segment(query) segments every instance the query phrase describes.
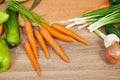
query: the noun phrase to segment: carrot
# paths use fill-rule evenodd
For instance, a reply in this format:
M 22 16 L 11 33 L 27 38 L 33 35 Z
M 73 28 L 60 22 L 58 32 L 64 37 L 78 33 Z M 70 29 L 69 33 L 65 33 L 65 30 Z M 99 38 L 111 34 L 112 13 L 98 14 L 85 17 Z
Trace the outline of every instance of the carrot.
M 45 27 L 49 32 L 52 36 L 56 38 L 67 42 L 71 42 L 75 41 L 73 38 L 58 31 L 53 28 L 45 23 L 42 23 L 42 27 Z
M 30 44 L 29 42 L 25 42 L 24 46 L 25 50 L 31 61 L 38 75 L 40 76 L 41 72 L 40 73 L 40 68 L 38 62 L 35 57 Z
M 30 43 L 30 44 L 32 47 L 33 52 L 37 60 L 38 58 L 38 51 L 35 39 L 33 32 L 32 26 L 31 22 L 27 21 L 28 22 L 25 22 L 24 28 L 28 39 Z
M 0 35 L 2 35 L 3 31 L 3 24 L 0 24 Z
M 67 56 L 63 51 L 61 48 L 53 38 L 47 30 L 46 28 L 42 27 L 41 26 L 40 31 L 41 34 L 44 38 L 50 45 L 56 52 L 65 62 L 69 62 L 69 58 Z
M 34 33 L 40 45 L 44 52 L 46 56 L 46 58 L 48 58 L 49 60 L 50 56 L 50 53 L 49 52 L 46 44 L 45 41 L 42 36 L 38 30 L 34 31 Z
M 87 45 L 89 44 L 88 41 L 87 41 L 83 38 L 72 31 L 66 28 L 62 25 L 54 23 L 53 25 L 52 23 L 52 27 L 57 30 L 61 32 L 62 33 L 63 33 L 72 37 L 78 41 L 83 43 Z
M 112 5 L 108 2 L 109 3 L 105 3 L 101 5 L 91 9 L 86 12 L 85 13 L 85 14 L 93 11 L 96 10 L 102 9 L 108 7 Z

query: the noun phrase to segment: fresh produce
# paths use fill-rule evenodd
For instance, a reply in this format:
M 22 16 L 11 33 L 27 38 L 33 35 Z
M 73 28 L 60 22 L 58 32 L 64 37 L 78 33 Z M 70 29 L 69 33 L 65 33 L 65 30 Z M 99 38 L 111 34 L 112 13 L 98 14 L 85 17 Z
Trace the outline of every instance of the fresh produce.
M 52 27 L 59 31 L 60 31 L 60 32 L 72 37 L 76 40 L 84 44 L 89 45 L 88 41 L 87 41 L 83 38 L 72 31 L 59 24 L 53 24 Z
M 104 7 L 106 8 L 104 8 L 90 12 L 87 13 L 82 15 L 82 16 L 76 18 L 70 19 L 66 21 L 60 21 L 60 23 L 72 22 L 74 22 L 66 26 L 68 28 L 72 27 L 73 26 L 81 24 L 83 26 L 78 26 L 79 30 L 80 29 L 84 27 L 89 26 L 88 28 L 90 32 L 94 31 L 96 29 L 101 27 L 102 26 L 109 24 L 117 23 L 120 22 L 119 18 L 120 12 L 120 4 L 116 4 L 118 5 L 109 5 Z
M 25 50 L 31 61 L 38 75 L 40 76 L 41 72 L 40 71 L 39 63 L 38 62 L 34 56 L 34 54 L 32 50 L 31 46 L 29 42 L 25 42 L 24 46 Z
M 120 40 L 116 35 L 111 33 L 111 34 L 106 35 L 99 30 L 95 30 L 96 33 L 104 40 L 105 52 L 106 60 L 111 63 L 116 63 L 120 62 L 120 43 L 119 45 Z
M 48 23 L 43 19 L 37 15 L 35 15 L 34 13 L 27 9 L 25 6 L 20 5 L 18 2 L 12 0 L 9 0 L 10 1 L 10 5 L 8 6 L 11 9 L 20 13 L 21 15 L 25 20 L 28 20 L 28 21 L 30 20 L 34 22 L 40 27 L 40 31 L 41 31 L 42 27 L 41 27 L 42 23 Z M 88 44 L 88 42 L 85 39 L 82 38 L 79 38 L 80 39 L 80 42 L 83 42 L 84 44 Z M 66 31 L 66 33 L 72 33 L 73 34 L 73 33 L 75 34 L 74 32 L 67 29 L 64 29 L 63 28 L 61 30 L 65 30 L 64 32 Z M 80 36 L 77 35 L 77 38 L 76 39 Z M 71 34 L 69 34 L 69 37 Z M 68 61 L 67 58 L 66 61 Z M 46 33 L 43 33 L 46 34 Z M 47 36 L 45 35 L 45 36 Z M 43 31 L 42 32 L 43 32 Z M 43 34 L 42 34 L 43 35 Z M 51 36 L 51 35 L 50 35 Z M 43 36 L 44 37 L 44 36 Z
M 44 38 L 50 45 L 56 52 L 65 62 L 70 62 L 68 57 L 67 56 L 61 48 L 53 38 L 47 30 L 46 28 L 42 27 L 41 26 L 40 31 L 41 34 Z
M 104 4 L 88 11 L 83 15 L 79 17 L 66 21 L 62 21 L 61 23 L 68 22 L 74 22 L 66 27 L 66 28 L 62 25 L 58 24 L 55 23 L 50 25 L 50 24 L 40 16 L 37 15 L 24 6 L 22 5 L 18 2 L 16 1 L 22 1 L 20 0 L 5 0 L 7 1 L 11 4 L 8 6 L 9 10 L 20 14 L 25 21 L 26 21 L 23 28 L 24 28 L 25 32 L 26 32 L 27 40 L 24 45 L 25 50 L 31 61 L 38 75 L 42 74 L 41 73 L 38 61 L 38 51 L 35 38 L 37 39 L 42 49 L 45 54 L 46 58 L 50 59 L 50 54 L 47 47 L 47 43 L 53 48 L 57 55 L 59 55 L 65 62 L 69 63 L 70 61 L 67 55 L 66 54 L 54 39 L 54 38 L 62 40 L 68 42 L 72 42 L 77 41 L 87 45 L 89 45 L 88 41 L 87 41 L 83 38 L 72 31 L 68 29 L 66 29 L 69 28 L 75 25 L 82 24 L 84 25 L 78 27 L 79 29 L 86 26 L 90 26 L 87 28 L 92 32 L 94 31 L 104 39 L 105 53 L 107 60 L 112 63 L 118 63 L 116 62 L 120 61 L 120 47 L 119 43 L 120 39 L 115 35 L 119 34 L 119 33 L 118 29 L 112 27 L 108 28 L 107 26 L 111 26 L 109 25 L 106 26 L 106 32 L 110 35 L 106 35 L 99 31 L 98 28 L 107 24 L 111 24 L 120 22 L 120 4 L 114 5 L 112 5 L 109 3 Z M 12 28 L 12 30 L 9 28 L 8 27 L 13 23 L 12 19 L 11 22 L 7 22 L 11 19 L 11 14 L 10 17 L 6 23 L 8 23 L 6 29 L 4 30 L 14 33 L 12 32 L 16 31 L 19 33 L 18 27 L 16 28 Z M 39 28 L 39 29 L 34 31 L 33 27 L 31 22 L 34 22 Z M 35 0 L 31 9 L 32 9 L 39 3 L 36 1 L 41 1 L 39 0 Z M 6 41 L 10 42 L 7 44 L 14 46 L 12 42 L 10 41 L 12 34 L 8 37 L 10 38 Z M 110 0 L 112 4 L 116 4 L 117 0 Z M 18 38 L 13 39 L 17 41 Z M 16 17 L 18 16 L 14 16 L 14 18 Z M 18 26 L 18 22 L 17 22 L 17 26 Z M 112 31 L 112 32 L 110 31 L 111 29 Z M 96 10 L 99 9 L 101 10 Z M 13 12 L 8 12 L 11 13 Z M 113 34 L 110 33 L 115 33 Z M 21 0 L 23 1 L 25 0 Z M 9 34 L 11 33 L 7 33 Z M 96 11 L 93 11 L 94 10 Z M 92 11 L 94 12 L 91 12 Z M 17 21 L 17 18 L 16 20 Z M 15 44 L 16 46 L 16 43 Z
M 0 10 L 0 24 L 1 24 L 8 20 L 9 16 L 8 14 L 3 11 Z
M 119 30 L 112 25 L 112 24 L 117 23 L 119 23 L 120 21 L 120 16 L 119 18 L 120 14 L 120 13 L 119 9 L 117 10 L 116 10 L 104 16 L 97 21 L 92 23 L 93 24 L 90 24 L 88 28 L 90 31 L 90 32 L 95 31 L 100 37 L 104 39 L 105 52 L 106 60 L 108 60 L 108 62 L 112 63 L 116 63 L 120 62 L 120 46 L 119 41 L 120 43 L 119 34 L 120 30 Z M 104 33 L 103 33 L 99 30 L 97 29 L 103 26 L 106 25 L 105 28 L 106 33 L 108 33 L 108 35 L 104 35 Z M 118 4 L 114 6 L 120 5 Z M 114 5 L 110 6 L 111 7 Z M 117 8 L 112 8 L 115 9 Z M 106 7 L 105 9 L 107 9 Z
M 70 36 L 68 36 L 58 31 L 52 27 L 44 23 L 42 23 L 43 27 L 45 27 L 49 32 L 52 36 L 58 39 L 68 42 L 74 42 L 75 40 Z
M 110 33 L 116 34 L 120 39 L 120 29 L 116 28 L 114 25 L 110 24 L 105 26 L 105 32 L 108 34 L 112 34 Z
M 117 10 L 103 17 L 97 21 L 90 25 L 89 26 L 88 28 L 90 32 L 93 32 L 94 30 L 99 28 L 103 26 L 108 24 L 112 24 L 119 23 L 120 21 L 120 10 Z
M 9 48 L 7 44 L 4 40 L 0 38 L 0 72 L 6 71 L 10 66 L 10 62 L 11 62 L 10 60 L 11 56 L 10 58 L 10 53 Z
M 17 46 L 20 42 L 20 33 L 19 29 L 18 16 L 17 12 L 16 12 L 11 9 L 7 8 L 7 10 L 6 10 L 9 15 L 9 19 L 5 22 L 5 28 L 6 36 L 6 40 L 9 46 L 13 46 L 11 47 Z
M 110 24 L 113 23 L 118 23 L 120 20 L 119 16 L 120 12 L 119 10 L 115 10 L 117 11 L 112 12 L 104 17 L 103 17 L 97 21 L 95 22 L 92 23 L 94 24 L 89 25 L 88 30 L 89 28 L 90 32 L 94 31 L 96 33 L 102 38 L 104 39 L 105 52 L 106 60 L 108 60 L 108 62 L 112 63 L 116 63 L 120 61 L 120 45 L 119 44 L 120 40 L 117 36 L 119 32 L 119 31 L 117 32 L 115 31 L 119 29 L 117 29 L 112 25 Z M 103 25 L 106 25 L 106 26 L 105 29 L 107 33 L 108 33 L 110 34 L 106 35 L 99 30 L 97 29 L 101 27 L 101 26 L 105 26 Z M 109 25 L 107 25 L 105 24 L 107 24 Z
M 70 24 L 69 24 L 65 27 L 69 28 L 73 26 L 81 24 L 80 25 L 79 27 L 78 25 L 78 29 L 80 29 L 84 27 L 88 26 L 88 30 L 91 32 L 93 32 L 93 31 L 99 35 L 104 41 L 105 51 L 106 59 L 111 63 L 116 63 L 120 61 L 120 43 L 119 45 L 120 40 L 119 38 L 120 34 L 120 30 L 114 27 L 112 24 L 119 23 L 120 21 L 120 7 L 119 0 L 110 0 L 110 1 L 111 3 L 110 3 L 105 4 L 101 5 L 100 7 L 94 8 L 86 12 L 86 13 L 79 17 L 67 20 L 68 21 L 60 21 L 60 23 L 72 23 Z M 103 26 L 105 26 L 105 31 L 109 34 L 107 35 L 106 35 L 99 30 L 97 29 Z M 115 4 L 117 5 L 112 5 L 110 4 L 113 3 L 111 4 Z
M 35 24 L 36 22 L 36 25 L 40 26 L 42 21 L 43 22 L 46 20 L 42 19 L 42 17 L 37 15 L 29 10 L 29 9 L 17 2 L 13 0 L 8 0 L 10 4 L 9 6 L 8 4 L 8 8 L 9 8 L 19 13 L 20 13 L 20 14 L 22 17 L 24 19 L 29 21 L 29 20 L 34 22 Z
M 70 30 L 59 24 L 50 24 L 40 16 L 34 13 L 26 7 L 22 5 L 18 2 L 15 0 L 7 0 L 9 3 L 10 4 L 6 7 L 20 14 L 21 16 L 25 21 L 24 27 L 23 27 L 26 33 L 27 39 L 27 40 L 24 45 L 25 50 L 33 64 L 35 69 L 39 76 L 40 72 L 40 70 L 39 65 L 37 59 L 38 61 L 38 49 L 36 45 L 36 42 L 34 36 L 35 36 L 44 52 L 46 57 L 49 59 L 50 58 L 50 54 L 47 47 L 46 43 L 48 43 L 54 50 L 59 57 L 63 60 L 68 63 L 70 62 L 70 60 L 66 54 L 59 45 L 54 39 L 54 38 L 70 42 L 77 41 L 87 45 L 90 44 L 85 39 L 81 37 L 77 34 Z M 34 31 L 34 30 L 32 26 L 31 22 L 34 22 L 39 28 L 39 29 Z
M 26 21 L 24 25 L 24 27 L 28 40 L 29 41 L 33 51 L 35 57 L 38 61 L 39 54 L 38 56 L 38 51 L 35 39 L 33 32 L 33 30 L 32 25 L 30 21 Z
M 50 54 L 48 49 L 47 46 L 47 45 L 43 37 L 40 33 L 39 30 L 35 30 L 37 31 L 34 31 L 35 36 L 37 39 L 41 47 L 44 52 L 47 59 L 51 58 L 50 57 Z
M 3 24 L 0 24 L 0 35 L 2 35 L 3 31 Z
M 107 36 L 104 38 L 104 44 L 106 48 L 110 46 L 110 44 L 111 46 L 114 41 L 119 42 L 120 40 L 118 36 L 114 34 L 110 33 L 112 34 L 105 35 Z
M 109 0 L 109 2 L 113 5 L 120 4 L 120 0 Z
M 113 42 L 112 45 L 111 45 L 107 48 L 105 50 L 105 55 L 107 60 L 111 63 L 116 63 L 120 62 L 120 46 L 119 42 Z

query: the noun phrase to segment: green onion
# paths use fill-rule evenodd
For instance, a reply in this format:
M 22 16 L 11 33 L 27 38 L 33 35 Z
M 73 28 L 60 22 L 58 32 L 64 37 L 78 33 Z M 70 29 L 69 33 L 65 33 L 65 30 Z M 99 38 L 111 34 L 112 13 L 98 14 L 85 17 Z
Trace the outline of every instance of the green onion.
M 90 25 L 89 24 L 88 30 L 89 28 L 90 32 L 94 31 L 94 30 L 99 28 L 103 26 L 108 24 L 112 24 L 120 22 L 120 10 L 119 10 L 112 12 L 112 13 L 105 16 L 99 20 L 94 23 Z
M 78 26 L 78 29 L 80 29 L 86 26 L 90 26 L 87 28 L 91 31 L 89 32 L 92 32 L 97 29 L 101 27 L 102 26 L 113 23 L 117 23 L 120 22 L 120 4 L 116 4 L 118 5 L 113 5 L 106 8 L 105 8 L 98 10 L 93 11 L 85 14 L 79 17 L 78 17 L 71 19 L 70 19 L 66 21 L 61 21 L 59 22 L 63 24 L 66 23 L 71 23 L 67 25 L 66 28 L 70 28 L 74 26 Z
M 100 30 L 96 29 L 94 32 L 103 39 L 104 39 L 106 35 L 102 32 Z

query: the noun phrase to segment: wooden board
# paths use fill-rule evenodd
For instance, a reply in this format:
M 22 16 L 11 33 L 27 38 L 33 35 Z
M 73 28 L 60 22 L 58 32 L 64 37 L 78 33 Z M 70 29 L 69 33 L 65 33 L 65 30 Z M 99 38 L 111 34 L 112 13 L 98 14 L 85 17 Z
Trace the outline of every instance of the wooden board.
M 11 65 L 8 71 L 1 73 L 0 74 L 0 80 L 120 80 L 120 64 L 110 64 L 105 60 L 104 53 L 104 49 L 103 40 L 100 38 L 94 33 L 89 33 L 87 29 L 86 28 L 79 30 L 78 31 L 75 27 L 70 29 L 72 30 L 88 40 L 89 41 L 91 45 L 89 46 L 84 45 L 76 42 L 70 43 L 63 42 L 58 40 L 56 40 L 67 54 L 69 57 L 71 61 L 69 64 L 63 62 L 55 53 L 52 48 L 48 45 L 51 55 L 51 59 L 49 60 L 46 59 L 38 43 L 38 46 L 37 44 L 39 51 L 39 64 L 41 68 L 42 72 L 42 73 L 41 77 L 38 77 L 32 65 L 23 48 L 23 45 L 26 40 L 26 37 L 23 29 L 21 27 L 21 44 L 15 48 L 12 48 L 11 51 Z M 98 6 L 103 3 L 105 3 L 108 1 L 106 0 L 42 0 L 42 2 L 38 5 L 39 6 L 32 11 L 36 12 L 38 14 L 45 14 L 44 18 L 52 23 L 55 22 L 57 22 L 61 20 L 66 20 L 70 18 L 73 18 L 81 14 L 85 11 L 91 8 Z M 26 3 L 23 4 L 27 6 L 28 7 L 30 7 L 33 1 L 34 0 L 30 0 Z M 3 3 L 5 4 L 0 5 L 0 9 L 4 10 L 7 3 Z M 20 19 L 20 23 L 22 26 L 24 22 Z

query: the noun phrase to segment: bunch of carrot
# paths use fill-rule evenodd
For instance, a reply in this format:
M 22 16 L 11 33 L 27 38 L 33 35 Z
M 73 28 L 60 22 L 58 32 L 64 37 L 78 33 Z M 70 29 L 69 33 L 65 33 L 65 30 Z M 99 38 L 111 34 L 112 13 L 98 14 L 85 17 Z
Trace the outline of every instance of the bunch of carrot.
M 48 25 L 46 20 L 45 20 L 40 16 L 34 13 L 24 6 L 17 2 L 13 0 L 9 0 L 10 4 L 10 6 L 9 4 L 10 9 L 17 11 L 21 15 L 23 19 L 27 20 L 24 25 L 24 29 L 26 33 L 27 37 L 27 42 L 25 42 L 24 47 L 31 61 L 32 62 L 35 69 L 39 76 L 41 74 L 40 71 L 39 63 L 38 62 L 39 54 L 38 49 L 36 43 L 36 39 L 37 39 L 39 43 L 45 54 L 46 58 L 50 59 L 50 54 L 48 49 L 47 46 L 46 42 L 53 48 L 57 55 L 61 57 L 65 62 L 69 63 L 70 61 L 67 55 L 66 54 L 59 45 L 54 39 L 55 38 L 68 42 L 72 42 L 77 41 L 83 43 L 87 45 L 89 44 L 88 41 L 87 41 L 83 38 L 78 35 L 72 31 L 59 24 L 55 24 L 55 23 L 50 26 L 51 25 Z M 33 27 L 31 21 L 35 23 L 38 27 L 41 27 L 37 30 L 33 30 Z
M 30 21 L 26 21 L 24 27 L 27 37 L 28 41 L 26 43 L 25 41 L 24 47 L 29 57 L 33 64 L 35 69 L 36 69 L 36 71 L 40 76 L 40 69 L 37 59 L 38 61 L 39 54 L 38 56 L 38 51 L 35 38 L 35 36 L 38 41 L 42 49 L 43 50 L 46 57 L 48 59 L 50 58 L 50 54 L 48 49 L 47 46 L 46 42 L 52 47 L 57 54 L 58 55 L 66 62 L 69 63 L 70 61 L 68 57 L 62 49 L 54 39 L 54 38 L 64 41 L 68 42 L 72 42 L 77 41 L 87 45 L 89 44 L 88 41 L 87 41 L 83 38 L 78 35 L 72 31 L 66 28 L 62 25 L 58 24 L 52 24 L 52 26 L 49 26 L 49 25 L 45 23 L 41 23 L 41 27 L 37 30 L 33 30 L 32 25 Z

